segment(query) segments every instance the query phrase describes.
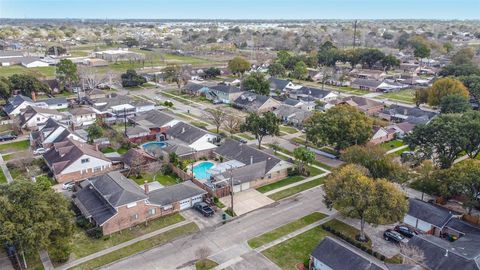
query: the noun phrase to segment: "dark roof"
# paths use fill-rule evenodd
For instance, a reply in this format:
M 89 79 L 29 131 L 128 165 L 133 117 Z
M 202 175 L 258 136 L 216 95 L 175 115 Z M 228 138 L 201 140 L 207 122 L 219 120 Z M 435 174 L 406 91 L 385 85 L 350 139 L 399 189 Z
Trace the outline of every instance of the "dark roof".
M 279 79 L 274 77 L 271 77 L 267 80 L 270 82 L 270 86 L 275 89 L 282 90 L 291 82 L 288 80 Z
M 124 176 L 118 171 L 114 171 L 106 174 L 91 178 L 87 180 L 91 183 L 98 192 L 104 198 L 114 207 L 118 207 L 144 199 L 149 198 L 145 194 L 142 188 L 134 182 Z
M 355 79 L 352 83 L 352 84 L 366 87 L 377 88 L 382 82 L 380 81 L 368 79 Z
M 475 226 L 460 219 L 456 218 L 452 218 L 446 225 L 446 227 L 448 227 L 459 232 L 466 234 L 470 236 L 474 235 L 480 237 L 480 228 Z
M 414 124 L 424 124 L 426 123 L 438 113 L 423 110 L 417 107 L 412 107 L 414 108 L 398 105 L 391 105 L 390 107 L 383 110 L 382 113 L 385 114 L 392 116 L 399 115 L 403 116 L 404 120 L 407 122 Z
M 282 161 L 280 159 L 270 154 L 264 152 L 256 148 L 239 142 L 235 140 L 226 139 L 224 143 L 220 146 L 215 149 L 215 153 L 226 158 L 230 160 L 236 160 L 241 162 L 245 164 L 257 163 L 266 161 L 265 170 L 264 174 L 269 171 L 279 163 Z
M 196 185 L 191 181 L 186 181 L 175 185 L 169 186 L 159 189 L 154 190 L 148 193 L 149 198 L 149 202 L 154 204 L 161 205 L 167 205 L 186 199 L 193 197 L 202 195 L 208 193 Z
M 64 104 L 68 103 L 67 99 L 63 97 L 60 97 L 56 98 L 52 98 L 40 100 L 39 100 L 34 103 L 40 103 L 42 102 L 48 104 L 46 105 L 51 105 Z
M 7 103 L 4 107 L 5 113 L 6 111 L 8 115 L 20 105 L 24 102 L 28 102 L 32 104 L 34 104 L 34 102 L 31 98 L 21 95 L 17 95 L 10 98 L 9 98 Z
M 192 144 L 193 143 L 205 135 L 209 133 L 208 132 L 204 130 L 189 124 L 182 122 L 180 122 L 170 128 L 166 131 L 167 136 L 171 136 L 175 138 L 176 139 L 188 144 Z
M 304 95 L 311 96 L 317 99 L 319 99 L 323 98 L 329 94 L 331 93 L 331 91 L 308 87 L 303 86 L 292 93 L 296 93 L 298 95 Z
M 191 82 L 189 82 L 184 86 L 184 90 L 185 89 L 191 92 L 196 92 L 200 90 L 205 87 L 207 86 L 203 86 L 203 85 Z
M 232 178 L 234 185 L 238 185 L 242 183 L 249 182 L 253 180 L 259 179 L 265 176 L 266 170 L 266 166 L 267 162 L 264 161 L 259 162 L 236 168 L 231 171 L 226 171 L 220 175 L 219 179 L 228 179 Z
M 387 269 L 387 267 L 380 262 L 375 261 L 374 259 L 360 253 L 362 251 L 356 251 L 354 247 L 350 247 L 346 244 L 327 236 L 320 243 L 310 255 L 334 270 L 347 270 L 351 269 L 374 270 L 378 270 Z
M 254 93 L 250 92 L 245 92 L 245 93 L 238 97 L 234 102 L 235 105 L 239 107 L 245 108 L 251 110 L 256 110 L 262 106 L 264 104 L 270 99 L 270 97 L 262 95 L 258 95 Z
M 92 218 L 96 223 L 96 224 L 101 225 L 116 214 L 115 208 L 110 205 L 91 185 L 87 185 L 87 186 L 75 193 L 74 203 L 80 209 L 84 216 L 88 218 Z
M 284 100 L 283 103 L 284 104 L 292 106 L 294 106 L 301 102 L 300 100 L 292 99 L 293 98 L 288 98 Z
M 158 128 L 162 127 L 173 120 L 175 118 L 165 113 L 161 112 L 157 110 L 151 110 L 149 111 L 140 113 L 135 116 L 131 118 L 132 121 L 139 125 L 143 126 L 147 128 Z
M 408 215 L 412 216 L 442 229 L 453 216 L 448 210 L 427 202 L 422 201 L 418 199 L 409 199 L 409 206 Z
M 210 89 L 226 93 L 230 94 L 231 93 L 236 93 L 241 92 L 241 89 L 237 87 L 233 86 L 231 86 L 223 84 L 221 84 L 214 86 L 210 87 Z
M 462 237 L 453 242 L 430 235 L 418 235 L 409 240 L 409 244 L 417 247 L 422 250 L 425 258 L 423 263 L 431 269 L 452 270 L 462 269 L 463 270 L 476 270 L 480 269 L 479 265 L 480 261 L 480 239 L 476 238 Z

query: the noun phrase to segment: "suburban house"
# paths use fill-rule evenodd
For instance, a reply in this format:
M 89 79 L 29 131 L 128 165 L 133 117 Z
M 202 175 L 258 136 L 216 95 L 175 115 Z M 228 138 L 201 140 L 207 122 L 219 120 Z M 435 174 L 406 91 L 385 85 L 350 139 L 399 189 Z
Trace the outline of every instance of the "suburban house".
M 233 101 L 237 99 L 243 92 L 240 88 L 233 86 L 222 84 L 218 84 L 220 85 L 213 86 L 209 88 L 209 90 L 206 95 L 206 98 L 213 101 L 214 102 L 219 102 L 227 104 L 233 103 Z
M 133 123 L 135 127 L 139 127 L 148 134 L 146 136 L 143 140 L 165 140 L 166 134 L 165 135 L 166 130 L 180 122 L 180 121 L 175 119 L 171 116 L 158 110 L 150 110 L 150 111 L 138 113 L 137 115 L 133 116 L 128 119 L 130 123 Z M 134 134 L 133 129 L 129 133 Z M 134 136 L 137 138 L 143 138 L 140 136 Z M 129 131 L 127 128 L 127 134 Z
M 352 96 L 341 99 L 337 102 L 340 104 L 346 104 L 356 108 L 368 115 L 375 115 L 379 113 L 380 111 L 384 109 L 384 104 L 373 100 L 362 97 L 356 96 Z
M 436 236 L 440 236 L 445 226 L 454 216 L 450 211 L 446 209 L 436 205 L 416 199 L 409 199 L 409 209 L 407 213 L 404 218 L 403 222 L 428 234 L 431 234 Z
M 286 105 L 291 106 L 305 110 L 309 111 L 313 111 L 315 108 L 317 104 L 316 104 L 314 99 L 307 99 L 297 100 L 299 99 L 286 98 L 286 99 L 282 101 L 282 105 Z
M 369 79 L 360 79 L 356 78 L 351 84 L 352 87 L 355 88 L 363 90 L 372 91 L 372 92 L 377 91 L 377 89 L 382 83 L 382 81 L 375 80 Z
M 155 109 L 155 103 L 141 99 L 134 99 L 130 97 L 113 93 L 112 93 L 103 98 L 93 99 L 87 99 L 87 101 L 93 108 L 97 114 L 97 117 L 102 117 L 108 122 L 113 122 L 117 120 L 117 119 L 123 121 L 123 118 L 132 116 L 138 113 L 147 111 Z
M 270 84 L 270 90 L 274 92 L 276 91 L 285 92 L 289 92 L 287 91 L 292 90 L 296 87 L 295 86 L 290 80 L 286 80 L 280 79 L 274 77 L 270 77 L 268 80 Z
M 295 107 L 287 105 L 282 104 L 276 109 L 272 112 L 285 124 L 287 124 L 299 127 L 303 126 L 305 120 L 312 115 L 312 112 Z
M 310 255 L 309 269 L 314 270 L 346 270 L 350 269 L 373 270 L 389 270 L 390 268 L 386 264 L 379 260 L 368 255 L 362 251 L 354 247 L 343 241 L 327 236 L 320 242 Z M 412 269 L 410 268 L 391 268 L 396 270 L 405 269 Z
M 94 124 L 96 120 L 96 114 L 94 110 L 88 107 L 78 107 L 70 110 L 69 111 L 70 117 L 72 124 L 76 127 L 88 126 Z
M 225 161 L 224 163 L 228 162 L 229 166 L 219 164 L 211 168 L 210 170 L 214 176 L 213 185 L 217 188 L 224 188 L 230 185 L 230 176 L 233 180 L 233 192 L 239 192 L 250 188 L 254 188 L 281 180 L 288 176 L 288 169 L 293 166 L 288 162 L 280 159 L 275 156 L 262 151 L 254 147 L 243 144 L 235 140 L 227 139 L 222 145 L 215 149 L 214 154 Z M 230 171 L 226 170 L 233 169 Z
M 22 128 L 35 129 L 44 124 L 51 118 L 58 121 L 66 118 L 66 115 L 56 110 L 45 108 L 33 106 L 28 106 L 20 113 L 20 123 Z
M 280 102 L 268 96 L 259 95 L 252 92 L 245 92 L 233 101 L 233 105 L 238 108 L 243 109 L 249 112 L 262 113 L 272 111 L 276 108 L 280 106 Z
M 61 142 L 69 138 L 85 143 L 86 141 L 77 134 L 69 129 L 67 125 L 61 123 L 51 118 L 49 118 L 43 126 L 39 127 L 38 131 L 31 132 L 29 136 L 30 141 L 30 145 L 34 148 L 39 148 L 39 147 L 47 149 L 51 147 L 55 143 Z
M 58 98 L 51 98 L 47 99 L 39 100 L 35 102 L 36 106 L 45 108 L 58 110 L 63 109 L 67 109 L 68 107 L 68 102 L 65 97 L 60 97 Z
M 43 60 L 39 57 L 23 57 L 21 61 L 21 65 L 27 68 L 42 67 L 48 67 L 49 65 L 49 63 Z
M 228 86 L 239 86 L 241 84 L 241 80 L 238 78 L 228 78 L 224 79 L 223 83 Z
M 46 152 L 43 156 L 49 168 L 58 182 L 61 183 L 69 181 L 77 181 L 108 172 L 114 169 L 114 167 L 111 160 L 106 157 L 103 153 L 97 150 L 95 146 L 90 145 L 70 138 L 68 138 L 62 142 L 54 143 L 52 148 Z
M 322 101 L 323 102 L 328 102 L 336 99 L 340 96 L 339 95 L 332 92 L 333 91 L 324 90 L 316 88 L 304 87 L 294 90 L 289 93 L 290 98 L 295 99 L 301 99 L 301 100 L 314 98 L 313 99 Z
M 356 78 L 363 79 L 379 80 L 383 80 L 385 78 L 386 74 L 387 73 L 382 70 L 362 69 L 353 69 L 353 70 L 349 72 L 349 76 Z
M 28 97 L 21 95 L 16 95 L 14 96 L 9 98 L 7 102 L 3 107 L 4 110 L 10 118 L 18 115 L 20 114 L 22 110 L 26 109 L 27 106 L 35 106 L 35 102 L 29 97 Z
M 196 96 L 201 95 L 206 95 L 206 94 L 209 90 L 209 88 L 208 87 L 201 84 L 196 83 L 192 82 L 189 82 L 183 87 L 182 92 L 187 93 L 187 94 Z
M 415 126 L 415 125 L 411 124 L 407 122 L 403 122 L 405 123 L 402 123 L 391 125 L 384 127 L 378 127 L 374 130 L 373 135 L 369 142 L 373 144 L 378 144 L 396 139 L 401 139 L 407 134 L 411 132 Z
M 133 226 L 170 214 L 192 207 L 194 203 L 203 201 L 203 198 L 206 192 L 189 181 L 175 185 L 153 190 L 150 190 L 150 185 L 146 184 L 143 189 L 133 181 L 125 177 L 118 171 L 113 171 L 106 174 L 90 178 L 81 183 L 81 189 L 74 194 L 74 202 L 84 216 L 97 226 L 101 228 L 104 235 L 108 235 Z
M 379 117 L 386 120 L 393 122 L 407 122 L 415 125 L 418 124 L 424 124 L 428 123 L 431 119 L 437 115 L 437 113 L 430 111 L 423 110 L 417 107 L 409 107 L 398 105 L 392 105 L 388 108 L 386 108 L 379 113 Z
M 165 133 L 167 141 L 166 144 L 170 146 L 163 149 L 166 151 L 171 151 L 174 145 L 182 145 L 181 149 L 192 149 L 196 158 L 203 157 L 209 157 L 212 153 L 213 149 L 217 147 L 214 143 L 218 140 L 217 136 L 195 126 L 182 122 L 178 122 L 178 123 L 166 130 Z M 175 149 L 179 149 L 177 146 Z
M 136 61 L 143 60 L 145 59 L 145 55 L 143 54 L 130 51 L 127 49 L 111 49 L 113 50 L 108 50 L 95 52 L 95 58 L 102 59 L 110 62 L 125 61 Z

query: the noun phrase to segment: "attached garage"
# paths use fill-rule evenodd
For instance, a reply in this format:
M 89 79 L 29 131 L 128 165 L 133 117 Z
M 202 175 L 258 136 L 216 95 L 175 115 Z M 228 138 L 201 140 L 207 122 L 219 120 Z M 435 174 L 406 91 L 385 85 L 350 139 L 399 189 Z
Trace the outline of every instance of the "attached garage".
M 148 193 L 149 197 L 149 201 L 153 204 L 165 206 L 166 205 L 178 205 L 178 210 L 183 210 L 191 208 L 195 203 L 203 201 L 204 195 L 208 193 L 190 181 L 186 181 L 179 184 L 174 185 L 154 190 Z
M 242 183 L 238 185 L 235 185 L 233 191 L 234 189 L 234 193 L 235 193 L 247 190 L 250 188 L 250 182 L 244 182 L 246 183 Z

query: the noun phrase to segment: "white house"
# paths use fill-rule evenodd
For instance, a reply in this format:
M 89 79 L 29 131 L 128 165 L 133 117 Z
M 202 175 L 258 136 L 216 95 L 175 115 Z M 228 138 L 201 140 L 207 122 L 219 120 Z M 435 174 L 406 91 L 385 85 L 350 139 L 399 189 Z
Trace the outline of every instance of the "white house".
M 49 65 L 48 63 L 44 61 L 39 58 L 35 57 L 26 57 L 22 59 L 21 65 L 27 68 L 42 67 L 48 67 Z
M 35 102 L 36 106 L 41 107 L 45 107 L 45 108 L 58 110 L 63 109 L 67 109 L 68 107 L 68 102 L 66 99 L 66 98 L 61 97 L 59 98 L 51 98 L 47 99 L 39 100 Z
M 3 108 L 9 117 L 13 117 L 18 115 L 22 112 L 21 111 L 25 109 L 29 106 L 35 106 L 35 102 L 30 98 L 22 95 L 17 95 L 8 99 L 7 103 Z
M 55 143 L 63 141 L 68 138 L 82 142 L 87 142 L 77 134 L 69 129 L 67 125 L 61 123 L 51 118 L 50 117 L 44 125 L 40 127 L 38 131 L 31 132 L 29 137 L 31 146 L 35 148 L 41 147 L 46 149 L 51 147 Z
M 187 146 L 193 149 L 197 152 L 206 152 L 211 150 L 217 147 L 214 143 L 217 138 L 217 136 L 197 127 L 191 125 L 183 122 L 180 122 L 175 125 L 171 127 L 165 132 L 168 140 L 175 140 L 180 141 Z
M 28 106 L 25 110 L 21 112 L 20 117 L 20 121 L 22 128 L 36 128 L 46 123 L 48 119 L 61 120 L 65 118 L 64 114 L 55 110 L 33 106 Z
M 78 107 L 80 108 L 75 108 L 70 110 L 69 112 L 72 116 L 70 118 L 75 127 L 84 126 L 88 126 L 96 122 L 96 113 L 91 108 L 87 107 Z

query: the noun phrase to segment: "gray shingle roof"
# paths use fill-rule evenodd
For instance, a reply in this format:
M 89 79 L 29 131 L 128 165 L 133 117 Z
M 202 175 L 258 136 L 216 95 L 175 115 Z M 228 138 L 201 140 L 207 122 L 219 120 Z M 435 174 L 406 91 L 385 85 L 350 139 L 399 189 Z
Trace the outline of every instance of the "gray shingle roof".
M 116 210 L 92 187 L 89 185 L 75 193 L 74 203 L 80 209 L 84 216 L 88 218 L 92 218 L 99 226 L 116 214 Z
M 308 87 L 307 87 L 304 86 L 294 92 L 298 93 L 296 94 L 299 95 L 308 95 L 313 97 L 317 99 L 320 99 L 326 97 L 329 93 L 330 95 L 331 91 Z
M 57 97 L 59 98 L 54 98 L 44 99 L 36 101 L 36 103 L 44 103 L 48 105 L 66 104 L 68 103 L 67 99 L 63 97 Z
M 250 92 L 246 92 L 240 96 L 234 101 L 234 105 L 238 107 L 249 109 L 254 111 L 258 109 L 270 99 L 270 97 L 262 95 L 258 95 L 254 93 Z
M 131 118 L 131 120 L 139 125 L 143 126 L 147 128 L 158 128 L 162 127 L 174 119 L 173 117 L 165 113 L 161 112 L 157 110 L 149 110 L 151 111 L 143 112 L 138 114 L 134 117 Z
M 208 132 L 201 129 L 192 125 L 182 122 L 177 123 L 177 124 L 170 128 L 166 131 L 167 137 L 169 136 L 173 137 L 177 140 L 181 141 L 188 144 L 192 144 L 193 143 L 205 135 L 209 133 Z
M 215 90 L 220 92 L 229 93 L 236 93 L 241 92 L 241 89 L 237 87 L 225 85 L 224 84 L 220 84 L 215 86 L 210 87 L 210 89 Z
M 373 88 L 377 88 L 382 82 L 380 81 L 368 79 L 355 79 L 352 83 L 352 84 L 361 86 L 366 87 Z
M 236 168 L 231 171 L 227 171 L 218 176 L 214 177 L 220 181 L 223 180 L 229 180 L 231 176 L 234 184 L 237 185 L 255 180 L 265 176 L 265 170 L 267 162 L 263 161 Z
M 183 200 L 193 197 L 202 195 L 208 193 L 196 185 L 191 181 L 186 181 L 175 185 L 169 186 L 159 189 L 152 191 L 148 194 L 149 198 L 149 202 L 154 204 L 161 205 L 167 205 Z
M 409 199 L 409 206 L 408 215 L 412 216 L 441 228 L 443 228 L 452 217 L 453 216 L 449 211 L 445 209 L 427 202 L 422 201 L 417 199 Z
M 7 103 L 4 107 L 4 111 L 8 114 L 9 114 L 15 110 L 16 108 L 24 102 L 28 102 L 32 104 L 34 104 L 34 102 L 31 98 L 21 95 L 16 95 L 16 96 L 9 98 Z
M 271 77 L 267 80 L 270 82 L 270 86 L 275 89 L 282 90 L 290 83 L 290 81 L 276 78 L 275 77 Z

